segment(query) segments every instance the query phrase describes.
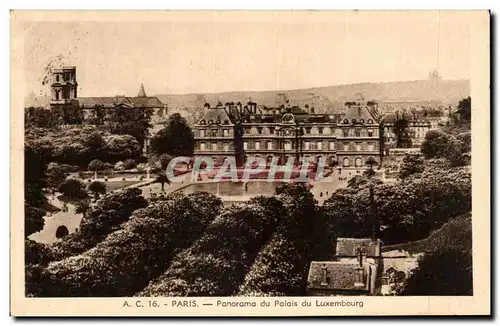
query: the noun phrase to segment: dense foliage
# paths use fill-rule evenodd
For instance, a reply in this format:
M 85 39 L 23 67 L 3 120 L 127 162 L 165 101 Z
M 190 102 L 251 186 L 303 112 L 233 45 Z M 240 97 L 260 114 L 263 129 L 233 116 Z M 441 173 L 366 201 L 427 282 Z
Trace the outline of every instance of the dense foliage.
M 272 235 L 281 216 L 286 216 L 285 208 L 280 200 L 270 197 L 255 197 L 244 205 L 233 205 L 225 208 L 217 219 L 210 225 L 202 236 L 190 247 L 177 255 L 170 266 L 163 275 L 148 285 L 144 290 L 136 295 L 140 296 L 228 296 L 234 294 L 243 280 L 247 271 L 261 248 Z
M 93 248 L 78 255 L 67 258 L 60 261 L 51 263 L 44 269 L 32 269 L 27 276 L 27 292 L 37 296 L 129 296 L 144 288 L 150 280 L 160 275 L 176 253 L 185 248 L 189 247 L 194 240 L 198 238 L 205 228 L 219 213 L 222 204 L 219 199 L 212 195 L 205 193 L 199 193 L 188 195 L 179 194 L 168 196 L 167 200 L 156 201 L 145 208 L 135 211 L 130 220 L 124 223 L 120 229 L 108 235 L 105 240 L 99 243 Z
M 333 229 L 342 237 L 365 237 L 371 235 L 372 230 L 364 226 L 379 222 L 384 229 L 381 234 L 383 241 L 387 244 L 421 239 L 427 237 L 430 231 L 438 228 L 451 217 L 470 211 L 471 207 L 471 178 L 469 168 L 459 168 L 440 170 L 434 166 L 430 166 L 422 174 L 408 177 L 404 182 L 388 184 L 369 185 L 353 188 L 340 189 L 326 201 L 323 208 L 326 216 Z M 373 188 L 373 203 L 370 198 L 370 188 Z
M 87 168 L 91 161 L 96 160 L 107 162 L 115 162 L 132 158 L 138 158 L 141 154 L 141 148 L 139 142 L 132 136 L 126 134 L 120 135 L 110 134 L 109 132 L 90 126 L 74 126 L 69 129 L 53 130 L 32 128 L 26 131 L 25 138 L 28 146 L 35 149 L 43 147 L 45 155 L 49 161 L 64 164 L 76 165 L 82 168 Z M 97 166 L 97 170 L 104 168 L 104 166 Z M 90 170 L 96 170 L 96 166 L 92 166 Z
M 192 131 L 187 122 L 180 114 L 172 114 L 169 118 L 166 127 L 157 132 L 151 139 L 150 142 L 151 150 L 154 154 L 159 155 L 166 153 L 172 156 L 192 156 L 194 149 L 194 137 Z
M 99 200 L 96 204 L 85 216 L 82 220 L 78 231 L 66 236 L 62 241 L 54 243 L 50 248 L 53 252 L 54 260 L 60 260 L 83 252 L 91 248 L 101 241 L 109 234 L 119 229 L 121 224 L 129 219 L 133 212 L 139 209 L 147 206 L 147 202 L 142 195 L 140 190 L 132 188 L 109 194 Z
M 304 295 L 310 262 L 315 258 L 321 259 L 322 253 L 333 241 L 333 236 L 329 233 L 322 215 L 318 212 L 315 201 L 310 191 L 300 184 L 294 185 L 284 185 L 277 189 L 278 199 L 283 202 L 287 214 L 281 217 L 275 233 L 270 241 L 259 254 L 246 275 L 244 281 L 239 290 L 239 295 L 260 296 L 281 296 Z

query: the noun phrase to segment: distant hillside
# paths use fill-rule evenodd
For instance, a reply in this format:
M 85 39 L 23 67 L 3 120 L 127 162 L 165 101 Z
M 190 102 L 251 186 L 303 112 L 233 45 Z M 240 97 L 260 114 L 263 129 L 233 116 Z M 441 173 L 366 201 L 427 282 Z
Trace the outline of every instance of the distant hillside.
M 193 108 L 201 108 L 207 102 L 214 106 L 218 102 L 224 103 L 229 102 L 246 102 L 250 100 L 269 107 L 278 106 L 285 103 L 285 95 L 292 105 L 304 106 L 305 104 L 314 105 L 318 112 L 330 112 L 335 108 L 342 108 L 345 102 L 358 99 L 360 94 L 367 100 L 374 100 L 380 102 L 416 102 L 421 103 L 439 101 L 445 104 L 455 105 L 461 99 L 470 95 L 470 84 L 468 80 L 442 80 L 438 83 L 434 80 L 424 80 L 378 83 L 363 83 L 293 90 L 277 91 L 241 91 L 217 93 L 193 94 L 163 94 L 155 95 L 172 109 Z M 49 97 L 41 96 L 37 97 L 33 93 L 25 99 L 25 106 L 47 106 Z
M 291 104 L 302 106 L 306 104 L 313 105 L 320 110 L 325 109 L 329 111 L 333 108 L 343 107 L 344 102 L 358 99 L 360 94 L 367 100 L 374 100 L 380 102 L 424 102 L 439 101 L 445 104 L 455 105 L 461 98 L 470 96 L 470 84 L 468 80 L 442 80 L 436 85 L 436 81 L 430 80 L 409 81 L 380 83 L 364 83 L 282 91 L 265 91 L 231 92 L 203 94 L 160 94 L 156 96 L 163 102 L 174 108 L 201 108 L 206 101 L 214 106 L 218 102 L 245 102 L 251 99 L 260 105 L 271 106 L 282 105 L 285 100 L 284 94 Z
M 471 215 L 470 213 L 451 219 L 440 228 L 432 233 L 425 239 L 408 243 L 385 246 L 383 247 L 383 251 L 404 250 L 411 253 L 428 252 L 433 252 L 440 249 L 454 249 L 466 252 L 471 252 L 472 248 L 472 226 Z

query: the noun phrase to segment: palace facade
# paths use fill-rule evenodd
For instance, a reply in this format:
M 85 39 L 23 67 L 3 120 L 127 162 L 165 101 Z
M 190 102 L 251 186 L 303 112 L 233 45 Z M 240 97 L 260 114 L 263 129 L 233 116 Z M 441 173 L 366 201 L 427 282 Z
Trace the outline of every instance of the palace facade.
M 220 102 L 215 108 L 205 103 L 205 114 L 193 127 L 195 139 L 195 156 L 209 156 L 213 158 L 216 165 L 221 165 L 229 156 L 236 156 L 236 161 L 240 155 L 243 161 L 252 156 L 264 157 L 268 163 L 277 158 L 279 163 L 284 164 L 292 157 L 299 159 L 303 157 L 309 158 L 313 163 L 323 159 L 327 164 L 338 165 L 347 168 L 367 168 L 368 158 L 380 163 L 380 141 L 379 126 L 372 109 L 365 103 L 350 103 L 343 114 L 315 114 L 314 109 L 294 107 L 267 108 L 258 106 L 253 102 L 249 102 L 244 106 L 240 103 L 227 103 L 223 106 Z

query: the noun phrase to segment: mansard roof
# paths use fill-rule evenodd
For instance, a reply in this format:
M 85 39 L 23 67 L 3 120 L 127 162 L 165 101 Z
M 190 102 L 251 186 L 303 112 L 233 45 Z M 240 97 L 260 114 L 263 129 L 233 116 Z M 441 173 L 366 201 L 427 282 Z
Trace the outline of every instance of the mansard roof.
M 216 123 L 219 121 L 219 123 L 224 123 L 226 120 L 228 123 L 232 123 L 232 121 L 228 113 L 224 107 L 218 106 L 216 107 L 211 107 L 206 109 L 203 118 L 197 123 L 201 124 L 205 124 Z
M 358 122 L 363 119 L 365 121 L 371 120 L 375 121 L 377 119 L 376 118 L 369 109 L 366 105 L 358 104 L 356 105 L 348 106 L 345 111 L 345 113 L 341 120 L 343 120 L 347 119 L 350 123 L 354 120 Z

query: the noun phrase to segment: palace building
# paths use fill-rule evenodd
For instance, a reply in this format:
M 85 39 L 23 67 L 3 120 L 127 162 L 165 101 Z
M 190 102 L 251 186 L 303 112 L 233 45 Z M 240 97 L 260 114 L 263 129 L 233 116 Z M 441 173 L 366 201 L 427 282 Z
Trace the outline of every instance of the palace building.
M 249 102 L 244 107 L 240 102 L 234 103 L 219 104 L 213 108 L 206 102 L 204 116 L 193 127 L 195 139 L 195 155 L 213 157 L 215 164 L 222 164 L 227 157 L 235 156 L 238 163 L 238 156 L 243 156 L 242 160 L 252 156 L 260 156 L 270 163 L 276 156 L 281 164 L 286 163 L 290 157 L 299 158 L 304 157 L 309 158 L 313 163 L 323 159 L 326 164 L 337 164 L 345 168 L 365 168 L 369 166 L 365 163 L 370 158 L 380 163 L 380 145 L 379 124 L 376 118 L 376 107 L 370 106 L 365 103 L 357 103 L 349 102 L 343 114 L 315 114 L 313 108 L 286 107 L 274 108 L 258 107 L 255 102 Z

